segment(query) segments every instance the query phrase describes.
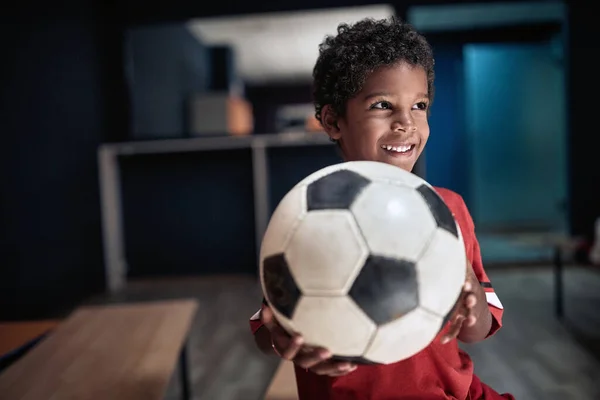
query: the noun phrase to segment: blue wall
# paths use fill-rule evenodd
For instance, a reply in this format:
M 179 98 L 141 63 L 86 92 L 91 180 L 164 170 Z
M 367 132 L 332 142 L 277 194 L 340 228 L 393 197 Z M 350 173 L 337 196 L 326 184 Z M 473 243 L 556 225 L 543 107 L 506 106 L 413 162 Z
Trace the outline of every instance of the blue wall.
M 559 54 L 553 43 L 521 44 L 467 45 L 464 52 L 467 114 L 467 132 L 470 149 L 470 185 L 473 216 L 480 227 L 494 227 L 528 225 L 563 229 L 567 225 L 563 207 L 567 197 L 566 176 L 566 137 L 564 73 Z
M 538 226 L 561 230 L 566 229 L 565 207 L 567 195 L 566 134 L 564 73 L 560 58 L 562 51 L 557 41 L 537 44 L 496 44 L 444 45 L 435 47 L 436 65 L 436 93 L 430 120 L 431 134 L 425 155 L 427 180 L 434 185 L 446 187 L 463 195 L 479 227 L 496 229 L 511 226 Z
M 435 97 L 431 108 L 430 125 L 430 138 L 425 151 L 426 180 L 432 184 L 454 190 L 468 200 L 469 196 L 468 173 L 468 157 L 465 130 L 464 87 L 463 45 L 441 45 L 435 47 L 436 74 L 435 85 Z

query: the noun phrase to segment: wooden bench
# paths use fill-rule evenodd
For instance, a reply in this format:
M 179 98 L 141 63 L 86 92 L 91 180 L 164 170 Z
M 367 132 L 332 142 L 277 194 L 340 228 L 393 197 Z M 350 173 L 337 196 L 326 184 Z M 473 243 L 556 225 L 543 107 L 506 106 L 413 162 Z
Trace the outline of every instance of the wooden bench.
M 58 320 L 37 320 L 33 321 L 16 321 L 0 322 L 0 355 L 4 355 L 21 347 L 47 333 L 59 325 L 60 321 Z
M 163 400 L 168 384 L 179 360 L 182 374 L 182 394 L 186 399 L 190 396 L 185 343 L 198 305 L 195 300 L 181 300 L 102 306 L 90 306 L 77 309 L 45 338 L 0 375 L 0 392 L 2 398 L 26 400 L 60 399 Z
M 286 361 L 281 361 L 273 377 L 265 395 L 265 400 L 297 400 L 298 398 L 294 367 L 293 363 Z
M 0 322 L 0 372 L 13 363 L 33 347 L 61 322 L 58 320 L 36 320 L 32 321 L 20 321 Z

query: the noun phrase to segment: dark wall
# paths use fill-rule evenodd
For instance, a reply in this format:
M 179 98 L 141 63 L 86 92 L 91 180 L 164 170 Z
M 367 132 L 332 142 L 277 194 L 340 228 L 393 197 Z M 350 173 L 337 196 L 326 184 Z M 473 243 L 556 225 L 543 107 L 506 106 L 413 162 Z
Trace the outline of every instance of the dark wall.
M 587 12 L 585 8 L 573 6 L 569 10 L 569 31 L 567 43 L 567 94 L 569 139 L 568 143 L 569 161 L 569 213 L 572 232 L 579 235 L 583 234 L 592 238 L 594 222 L 600 215 L 600 168 L 597 161 L 598 156 L 597 129 L 594 121 L 598 113 L 597 102 L 593 100 L 600 91 L 600 82 L 595 76 L 600 67 L 600 62 L 596 56 L 597 50 L 597 20 L 594 14 Z
M 131 156 L 121 158 L 122 189 L 126 253 L 130 277 L 169 276 L 184 276 L 210 274 L 251 273 L 256 272 L 256 259 L 252 167 L 252 152 L 248 149 Z
M 194 17 L 204 17 L 256 13 L 287 11 L 294 11 L 306 9 L 325 9 L 337 7 L 347 7 L 369 5 L 382 5 L 381 0 L 290 0 L 286 1 L 274 0 L 265 0 L 258 2 L 252 2 L 245 0 L 232 0 L 225 2 L 202 3 L 196 0 L 171 0 L 167 2 L 151 2 L 140 0 L 127 0 L 119 2 L 119 10 L 128 23 L 152 23 L 186 19 Z M 445 5 L 451 3 L 477 3 L 472 0 L 420 0 L 404 1 L 396 0 L 387 3 L 396 6 L 398 15 L 402 16 L 406 8 L 411 5 L 441 4 Z M 505 2 L 521 2 L 524 0 L 505 0 Z
M 293 83 L 287 84 L 279 83 L 275 83 L 260 85 L 248 85 L 246 88 L 246 96 L 253 106 L 253 113 L 255 126 L 254 132 L 259 134 L 276 132 L 275 119 L 276 112 L 278 107 L 285 104 L 291 104 L 312 103 L 312 89 L 310 81 L 305 83 Z
M 0 24 L 2 55 L 2 81 L 0 87 L 0 131 L 3 135 L 0 150 L 0 179 L 2 190 L 0 197 L 0 319 L 36 317 L 57 310 L 104 286 L 102 259 L 98 185 L 96 159 L 97 146 L 103 141 L 104 111 L 100 49 L 96 34 L 96 25 L 91 17 L 63 18 L 54 22 Z
M 210 81 L 210 66 L 208 49 L 188 31 L 183 23 L 174 23 L 157 26 L 134 27 L 126 32 L 125 53 L 126 61 L 125 65 L 129 90 L 131 94 L 132 131 L 131 135 L 132 139 L 169 138 L 187 136 L 187 109 L 189 97 L 195 93 L 202 93 L 208 89 Z
M 330 165 L 342 162 L 341 154 L 337 147 L 333 145 L 318 145 L 320 146 L 278 147 L 268 149 L 268 162 L 269 178 L 271 189 L 269 198 L 270 212 L 273 212 L 288 191 L 292 189 L 294 185 L 310 174 L 320 169 Z
M 198 152 L 158 155 L 141 155 L 121 157 L 121 164 L 126 255 L 129 268 L 129 277 L 134 278 L 156 276 L 185 276 L 234 273 L 253 274 L 257 272 L 257 261 L 253 194 L 252 161 L 250 149 Z M 267 149 L 267 159 L 271 189 L 269 200 L 271 213 L 284 195 L 300 180 L 318 169 L 341 161 L 334 145 L 324 146 L 276 147 Z

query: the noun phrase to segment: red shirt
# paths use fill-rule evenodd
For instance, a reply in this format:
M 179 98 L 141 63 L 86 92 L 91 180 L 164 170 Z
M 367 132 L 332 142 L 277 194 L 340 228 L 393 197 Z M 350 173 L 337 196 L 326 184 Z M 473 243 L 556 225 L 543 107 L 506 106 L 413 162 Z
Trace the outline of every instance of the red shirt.
M 362 365 L 348 375 L 336 378 L 320 376 L 296 367 L 296 378 L 300 400 L 379 400 L 412 399 L 426 400 L 441 399 L 513 399 L 510 395 L 501 396 L 480 382 L 474 374 L 472 361 L 468 355 L 460 349 L 456 339 L 446 344 L 440 344 L 440 337 L 448 331 L 449 323 L 427 348 L 407 359 L 390 365 Z M 461 196 L 447 189 L 435 188 L 452 212 L 461 229 L 466 248 L 467 257 L 485 291 L 493 321 L 488 337 L 495 333 L 502 325 L 503 308 L 491 285 L 482 265 L 480 250 L 475 234 L 473 221 Z M 249 320 L 253 334 L 262 325 L 257 313 Z

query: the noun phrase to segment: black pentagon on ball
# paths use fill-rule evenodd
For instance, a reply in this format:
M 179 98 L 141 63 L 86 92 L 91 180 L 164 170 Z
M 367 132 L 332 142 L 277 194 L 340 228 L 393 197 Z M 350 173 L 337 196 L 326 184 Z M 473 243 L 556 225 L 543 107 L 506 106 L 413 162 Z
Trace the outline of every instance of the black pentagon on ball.
M 284 254 L 277 254 L 265 258 L 263 261 L 263 275 L 265 295 L 274 308 L 289 319 L 291 319 L 301 295 L 301 293 L 290 271 L 286 260 Z
M 348 170 L 338 170 L 316 180 L 308 185 L 307 190 L 307 210 L 342 209 L 348 209 L 357 197 L 370 182 L 370 180 L 355 172 Z
M 458 232 L 455 220 L 449 208 L 443 200 L 432 188 L 424 184 L 417 188 L 417 190 L 424 199 L 437 223 L 438 227 L 447 231 L 458 238 Z
M 367 259 L 352 286 L 348 294 L 375 324 L 381 325 L 399 318 L 418 307 L 419 302 L 417 274 L 414 262 L 379 256 L 371 255 Z

